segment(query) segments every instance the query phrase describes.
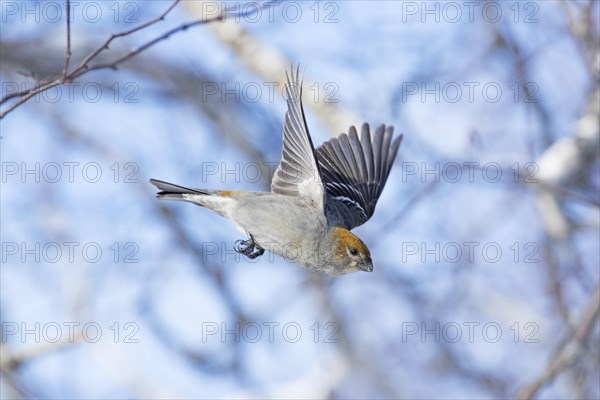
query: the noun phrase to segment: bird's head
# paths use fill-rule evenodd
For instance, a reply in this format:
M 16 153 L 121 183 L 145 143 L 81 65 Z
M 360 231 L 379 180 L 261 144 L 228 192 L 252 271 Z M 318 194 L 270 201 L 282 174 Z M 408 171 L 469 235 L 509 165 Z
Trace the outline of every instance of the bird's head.
M 335 227 L 331 231 L 334 247 L 333 259 L 337 267 L 336 269 L 339 274 L 344 274 L 360 270 L 370 272 L 373 270 L 373 266 L 371 256 L 369 250 L 362 240 L 345 228 Z

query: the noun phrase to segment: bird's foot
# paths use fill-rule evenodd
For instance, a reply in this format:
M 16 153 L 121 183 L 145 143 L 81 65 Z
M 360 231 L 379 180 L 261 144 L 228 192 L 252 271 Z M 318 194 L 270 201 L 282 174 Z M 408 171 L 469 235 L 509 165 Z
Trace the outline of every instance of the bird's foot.
M 244 255 L 250 259 L 254 259 L 262 255 L 266 251 L 256 243 L 250 234 L 250 239 L 246 240 L 237 240 L 235 243 L 235 251 L 239 253 Z

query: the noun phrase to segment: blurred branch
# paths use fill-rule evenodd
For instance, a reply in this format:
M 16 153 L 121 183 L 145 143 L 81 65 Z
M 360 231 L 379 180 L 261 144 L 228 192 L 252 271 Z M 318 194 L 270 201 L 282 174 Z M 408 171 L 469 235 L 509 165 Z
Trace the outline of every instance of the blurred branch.
M 3 373 L 8 373 L 15 369 L 19 368 L 21 364 L 29 360 L 46 354 L 50 352 L 59 350 L 81 341 L 82 337 L 81 331 L 77 330 L 71 339 L 70 337 L 54 342 L 47 342 L 34 347 L 17 352 L 11 350 L 5 345 L 0 346 L 2 357 L 0 357 L 0 371 Z
M 228 20 L 224 18 L 223 23 L 210 25 L 217 38 L 232 49 L 240 59 L 246 65 L 255 73 L 263 77 L 267 82 L 278 82 L 280 89 L 286 84 L 285 72 L 293 62 L 275 49 L 267 47 L 249 31 L 241 27 L 233 17 Z M 313 111 L 322 121 L 329 130 L 336 135 L 347 130 L 350 125 L 356 125 L 362 122 L 361 117 L 345 110 L 340 107 L 337 102 L 327 100 L 328 92 L 323 89 L 323 85 L 319 84 L 318 96 L 303 96 L 303 105 Z M 190 13 L 202 15 L 204 1 L 195 1 L 184 3 Z M 305 87 L 312 87 L 316 82 L 304 78 Z
M 600 52 L 597 45 L 598 41 L 591 10 L 582 10 L 580 20 L 575 20 L 566 1 L 561 2 L 570 29 L 578 47 L 583 50 L 582 58 L 594 67 L 590 69 L 593 84 L 588 93 L 588 103 L 587 108 L 576 124 L 573 136 L 557 140 L 545 150 L 538 160 L 540 184 L 539 207 L 548 231 L 553 238 L 565 238 L 568 233 L 569 226 L 554 191 L 547 187 L 561 187 L 567 183 L 576 182 L 584 179 L 588 175 L 586 167 L 599 157 L 600 133 L 598 122 L 600 115 L 600 92 L 598 62 L 600 58 Z M 597 199 L 595 192 L 592 196 Z M 593 6 L 591 1 L 588 7 Z
M 586 308 L 576 329 L 571 337 L 559 347 L 554 356 L 545 369 L 534 381 L 517 392 L 516 398 L 522 400 L 532 399 L 540 389 L 558 374 L 571 366 L 584 352 L 585 344 L 593 330 L 599 314 L 600 306 L 600 285 L 597 285 L 595 290 Z
M 598 80 L 600 76 L 600 54 L 598 51 L 598 44 L 600 39 L 598 31 L 597 10 L 594 10 L 596 0 L 589 0 L 588 3 L 579 3 L 563 0 L 560 4 L 564 13 L 568 27 L 575 40 L 575 43 L 581 53 L 590 74 Z M 580 18 L 578 21 L 573 14 L 572 9 L 579 7 Z
M 547 188 L 560 187 L 569 182 L 576 181 L 579 176 L 586 175 L 586 167 L 599 156 L 598 147 L 600 140 L 600 131 L 597 123 L 600 116 L 600 90 L 596 89 L 590 94 L 588 109 L 578 122 L 573 137 L 560 139 L 552 144 L 538 159 L 540 187 L 539 202 L 540 210 L 550 236 L 554 238 L 564 238 L 568 235 L 569 225 L 561 208 L 555 192 Z

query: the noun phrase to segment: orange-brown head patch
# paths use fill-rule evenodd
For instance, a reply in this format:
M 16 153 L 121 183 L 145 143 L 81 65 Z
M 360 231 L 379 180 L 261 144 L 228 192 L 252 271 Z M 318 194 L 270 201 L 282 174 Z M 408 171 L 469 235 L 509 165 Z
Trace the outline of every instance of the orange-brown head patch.
M 348 248 L 352 249 L 356 249 L 359 253 L 364 255 L 370 258 L 370 252 L 369 250 L 362 240 L 348 230 L 340 227 L 335 227 L 333 233 L 334 239 L 337 239 L 338 245 L 336 248 L 336 256 L 340 259 L 347 257 Z

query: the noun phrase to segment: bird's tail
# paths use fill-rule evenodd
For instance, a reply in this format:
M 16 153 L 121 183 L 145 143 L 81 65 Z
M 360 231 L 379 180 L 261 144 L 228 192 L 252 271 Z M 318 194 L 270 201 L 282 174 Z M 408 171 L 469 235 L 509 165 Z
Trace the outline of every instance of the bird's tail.
M 193 189 L 159 180 L 154 179 L 150 179 L 150 183 L 157 187 L 160 191 L 157 193 L 157 197 L 161 199 L 180 200 L 186 201 L 183 195 L 186 194 L 190 194 L 209 195 L 213 194 L 213 191 L 198 189 Z

